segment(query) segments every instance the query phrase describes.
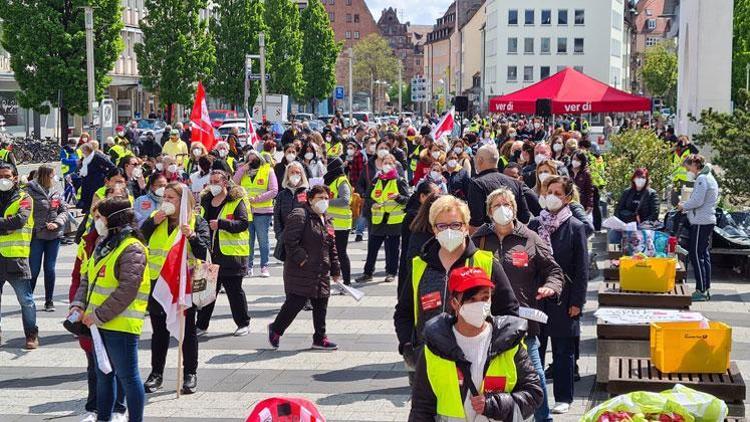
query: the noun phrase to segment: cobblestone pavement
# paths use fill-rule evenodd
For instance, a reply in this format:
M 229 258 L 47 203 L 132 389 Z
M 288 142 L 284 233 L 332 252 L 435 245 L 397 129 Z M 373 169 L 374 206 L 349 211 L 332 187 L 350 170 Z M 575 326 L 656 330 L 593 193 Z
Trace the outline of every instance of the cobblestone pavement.
M 220 295 L 208 335 L 200 339 L 198 393 L 175 399 L 176 348 L 170 348 L 163 391 L 147 396 L 146 420 L 240 420 L 248 415 L 255 402 L 271 395 L 301 396 L 312 400 L 329 421 L 405 421 L 408 417 L 410 392 L 401 359 L 397 352 L 392 320 L 396 285 L 383 283 L 381 278 L 360 288 L 367 294 L 360 303 L 342 295 L 331 297 L 326 325 L 331 340 L 339 344 L 341 350 L 330 353 L 310 350 L 312 331 L 311 313 L 302 312 L 283 338 L 279 351 L 270 351 L 266 339 L 266 326 L 277 312 L 284 298 L 280 264 L 273 263 L 270 278 L 246 278 L 244 284 L 252 318 L 250 336 L 236 338 L 231 335 L 235 328 L 225 295 Z M 24 351 L 20 310 L 11 288 L 6 286 L 2 298 L 3 345 L 0 349 L 0 421 L 80 420 L 86 395 L 85 357 L 77 342 L 62 326 L 67 306 L 67 294 L 75 252 L 75 246 L 63 246 L 58 261 L 55 299 L 58 310 L 52 313 L 38 312 L 41 348 L 31 352 Z M 742 371 L 750 370 L 750 319 L 748 315 L 749 283 L 721 276 L 713 288 L 713 301 L 695 305 L 693 309 L 704 311 L 711 318 L 728 322 L 734 327 L 733 359 L 738 360 Z M 555 420 L 576 422 L 590 404 L 596 368 L 595 324 L 592 315 L 597 306 L 596 293 L 599 285 L 597 281 L 590 283 L 581 342 L 580 372 L 583 378 L 576 386 L 576 400 L 569 414 Z M 151 329 L 147 318 L 140 344 L 139 364 L 143 379 L 149 374 Z M 366 242 L 350 243 L 353 273 L 359 275 L 364 264 Z M 40 277 L 36 293 L 37 308 L 43 306 L 43 284 Z M 382 253 L 376 270 L 383 270 Z

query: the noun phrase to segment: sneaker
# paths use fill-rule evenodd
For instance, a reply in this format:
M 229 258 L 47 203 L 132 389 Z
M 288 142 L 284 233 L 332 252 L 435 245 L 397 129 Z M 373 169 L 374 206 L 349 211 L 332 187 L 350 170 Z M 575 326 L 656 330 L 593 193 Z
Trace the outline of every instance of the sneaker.
M 268 267 L 263 267 L 261 268 L 260 277 L 265 278 L 266 278 L 270 277 L 270 273 Z
M 97 413 L 93 412 L 87 412 L 81 420 L 80 422 L 97 422 Z
M 44 310 L 47 312 L 53 312 L 55 311 L 55 307 L 53 302 L 51 301 L 47 301 L 44 305 Z
M 312 311 L 313 309 L 313 307 L 309 299 L 308 299 L 303 307 L 304 311 Z
M 704 302 L 709 300 L 709 298 L 707 294 L 696 290 L 692 293 L 691 297 L 693 302 Z
M 355 242 L 359 242 L 363 241 L 363 235 L 361 234 L 357 234 L 355 238 Z
M 354 279 L 358 283 L 362 283 L 369 282 L 373 281 L 373 276 L 370 274 L 362 274 L 362 275 Z
M 112 412 L 111 422 L 128 422 L 128 418 L 126 414 L 122 413 Z
M 554 414 L 566 414 L 570 409 L 570 404 L 568 403 L 556 403 L 554 407 L 551 409 L 551 413 Z
M 39 346 L 39 342 L 38 335 L 36 334 L 31 334 L 26 336 L 25 349 L 28 350 L 34 350 L 38 348 Z
M 163 382 L 163 377 L 161 374 L 151 373 L 144 384 L 144 389 L 146 393 L 153 393 L 161 389 Z
M 274 332 L 272 328 L 272 323 L 267 326 L 268 335 L 268 339 L 269 343 L 274 350 L 278 349 L 279 345 L 280 335 Z
M 553 379 L 553 367 L 551 363 L 545 370 L 545 378 L 548 380 Z
M 202 329 L 198 328 L 196 328 L 196 336 L 199 337 L 203 336 L 207 334 L 207 330 Z
M 243 326 L 245 327 L 240 327 L 235 331 L 233 335 L 236 337 L 239 337 L 248 335 L 250 331 L 249 330 L 249 326 Z
M 184 376 L 183 386 L 181 390 L 182 394 L 186 394 L 186 395 L 195 393 L 197 389 L 197 374 L 188 374 Z
M 254 277 L 254 271 L 252 267 L 247 270 L 246 277 Z
M 318 342 L 314 341 L 312 345 L 312 349 L 319 350 L 330 350 L 330 351 L 339 349 L 338 348 L 338 346 L 334 343 L 330 342 L 327 337 L 325 337 L 320 341 Z
M 388 274 L 389 275 L 386 275 L 384 282 L 389 283 L 390 283 L 396 280 L 396 277 L 397 276 Z

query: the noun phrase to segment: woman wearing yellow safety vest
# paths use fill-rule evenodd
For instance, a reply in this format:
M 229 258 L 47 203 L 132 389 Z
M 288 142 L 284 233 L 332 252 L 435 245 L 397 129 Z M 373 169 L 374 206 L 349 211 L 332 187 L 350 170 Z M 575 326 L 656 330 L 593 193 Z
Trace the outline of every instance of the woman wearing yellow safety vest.
M 141 226 L 142 233 L 149 245 L 149 271 L 153 287 L 158 278 L 179 229 L 188 240 L 188 258 L 191 264 L 195 265 L 195 259 L 205 260 L 210 243 L 210 234 L 208 224 L 200 215 L 195 215 L 193 211 L 195 204 L 193 197 L 186 186 L 178 182 L 172 182 L 166 186 L 160 207 Z M 163 381 L 163 374 L 170 338 L 166 323 L 166 316 L 162 306 L 150 295 L 148 306 L 153 333 L 151 340 L 151 373 L 144 385 L 146 392 L 151 393 L 160 389 Z M 193 306 L 185 311 L 185 330 L 182 347 L 184 359 L 182 393 L 187 394 L 194 393 L 197 385 L 198 343 L 195 323 L 196 319 L 196 308 Z M 188 224 L 179 226 L 182 195 L 187 195 Z
M 399 352 L 403 355 L 408 369 L 413 375 L 414 361 L 423 342 L 422 330 L 426 321 L 447 310 L 446 284 L 450 270 L 462 267 L 480 267 L 489 275 L 495 286 L 492 311 L 492 315 L 517 315 L 519 305 L 502 265 L 493 256 L 491 252 L 480 251 L 468 237 L 468 232 L 470 213 L 466 203 L 450 195 L 446 195 L 436 200 L 430 208 L 429 222 L 436 237 L 424 244 L 421 253 L 412 260 L 409 269 L 411 277 L 402 287 L 394 313 L 394 323 L 399 343 Z
M 542 400 L 542 386 L 529 357 L 523 340 L 528 322 L 515 316 L 490 316 L 493 283 L 482 269 L 473 267 L 453 270 L 447 283 L 449 294 L 446 298 L 448 305 L 446 311 L 428 321 L 424 328 L 425 345 L 424 352 L 419 358 L 412 390 L 412 405 L 409 422 L 446 421 L 493 421 L 520 422 L 531 416 Z
M 87 326 L 97 325 L 113 370 L 107 375 L 97 368 L 97 407 L 99 420 L 110 420 L 115 400 L 116 384 L 115 377 L 120 381 L 125 392 L 130 421 L 142 422 L 145 399 L 144 389 L 138 370 L 138 344 L 151 285 L 147 265 L 148 252 L 141 235 L 134 227 L 134 212 L 130 202 L 123 198 L 111 198 L 100 202 L 98 206 L 99 217 L 95 223 L 96 230 L 103 239 L 95 248 L 71 305 L 70 319 L 82 315 L 82 322 Z
M 366 201 L 366 206 L 370 211 L 369 232 L 367 248 L 367 255 L 363 274 L 356 279 L 357 283 L 372 281 L 377 256 L 381 246 L 385 243 L 386 265 L 386 275 L 385 282 L 395 282 L 398 269 L 401 226 L 405 217 L 405 208 L 409 198 L 408 185 L 400 173 L 404 172 L 398 167 L 395 157 L 384 149 L 391 145 L 386 142 L 381 142 L 377 145 L 381 151 L 386 151 L 382 158 L 382 167 L 373 180 L 365 197 Z
M 352 229 L 352 219 L 351 200 L 352 188 L 347 177 L 344 173 L 344 162 L 339 158 L 330 158 L 327 167 L 327 172 L 324 178 L 325 185 L 329 187 L 331 194 L 327 215 L 331 218 L 335 233 L 336 248 L 337 250 L 344 284 L 349 285 L 351 278 L 351 266 L 347 251 L 348 242 L 350 230 Z
M 220 266 L 216 293 L 223 285 L 229 302 L 233 319 L 237 327 L 234 336 L 243 336 L 249 334 L 250 317 L 248 313 L 246 296 L 241 284 L 247 270 L 247 263 L 250 250 L 248 227 L 252 217 L 247 208 L 245 190 L 231 182 L 227 173 L 220 170 L 213 170 L 210 175 L 209 183 L 201 198 L 202 217 L 209 222 L 211 237 L 211 250 L 212 262 Z M 196 324 L 198 336 L 203 335 L 207 331 L 214 308 L 215 302 L 199 310 Z

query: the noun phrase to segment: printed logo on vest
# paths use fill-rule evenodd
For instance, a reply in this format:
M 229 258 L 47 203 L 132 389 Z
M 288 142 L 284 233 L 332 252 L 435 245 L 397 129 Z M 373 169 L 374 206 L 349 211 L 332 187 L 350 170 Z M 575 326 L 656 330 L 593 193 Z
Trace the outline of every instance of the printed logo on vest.
M 420 297 L 421 304 L 423 311 L 427 311 L 438 308 L 442 305 L 442 300 L 440 292 L 433 292 L 424 295 Z
M 516 251 L 511 253 L 513 267 L 514 266 L 518 268 L 528 267 L 529 257 L 527 251 Z
M 377 191 L 376 189 L 374 193 L 376 197 L 380 197 L 382 194 L 382 190 L 378 189 Z
M 297 195 L 297 202 L 303 203 L 307 201 L 307 194 L 306 192 L 302 192 Z
M 227 220 L 233 220 L 234 218 L 233 214 L 227 214 L 226 219 Z
M 484 379 L 484 393 L 495 392 L 504 392 L 507 382 L 507 378 L 504 376 L 486 376 Z
M 106 272 L 106 265 L 100 268 L 98 275 L 98 277 L 104 277 Z
M 257 184 L 259 185 L 263 185 L 264 183 L 264 179 L 261 178 L 257 180 Z
M 28 197 L 27 197 L 22 200 L 21 201 L 19 207 L 25 209 L 30 209 L 31 207 L 31 202 Z

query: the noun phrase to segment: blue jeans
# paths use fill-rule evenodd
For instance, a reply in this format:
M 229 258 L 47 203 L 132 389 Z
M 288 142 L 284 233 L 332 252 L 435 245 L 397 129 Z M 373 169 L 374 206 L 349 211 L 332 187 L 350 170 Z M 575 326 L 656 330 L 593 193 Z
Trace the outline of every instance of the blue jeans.
M 106 375 L 97 368 L 97 399 L 98 421 L 109 421 L 114 408 L 117 389 L 121 386 L 125 392 L 129 421 L 134 422 L 142 422 L 145 403 L 145 392 L 138 368 L 138 346 L 139 336 L 121 332 L 100 329 L 100 331 L 113 371 Z
M 574 395 L 575 348 L 576 341 L 576 337 L 551 337 L 552 346 L 553 364 L 552 368 L 554 381 L 553 386 L 553 392 L 556 403 L 572 403 Z M 539 337 L 540 345 L 539 352 L 542 365 L 544 365 L 544 358 L 547 346 L 548 337 Z
M 689 248 L 689 260 L 693 267 L 696 284 L 696 291 L 705 292 L 711 288 L 711 277 L 712 269 L 710 253 L 711 240 L 711 236 L 713 232 L 714 224 L 706 225 L 690 225 Z
M 534 420 L 537 422 L 545 422 L 553 420 L 550 414 L 550 410 L 548 405 L 548 401 L 546 384 L 546 380 L 544 372 L 544 367 L 540 356 L 539 341 L 536 336 L 526 337 L 527 352 L 536 372 L 538 374 L 543 392 L 543 400 L 541 404 L 537 409 L 534 415 Z
M 44 274 L 45 302 L 52 302 L 54 294 L 55 278 L 55 267 L 60 245 L 60 239 L 48 240 L 33 238 L 30 244 L 30 251 L 29 262 L 32 274 L 31 281 L 31 288 L 33 293 L 42 265 L 42 259 L 44 262 Z
M 93 351 L 91 352 L 85 352 L 87 360 L 87 371 L 88 391 L 87 400 L 85 406 L 85 410 L 89 412 L 97 412 L 97 374 L 95 358 Z M 116 400 L 114 406 L 114 413 L 126 414 L 124 390 L 118 380 Z
M 249 243 L 250 247 L 250 252 L 248 262 L 248 268 L 252 269 L 253 267 L 255 238 L 257 234 L 258 243 L 260 251 L 260 261 L 261 267 L 265 267 L 268 265 L 269 257 L 269 229 L 273 216 L 269 214 L 268 215 L 258 214 L 253 214 L 253 220 L 249 225 L 249 233 L 250 239 Z
M 38 329 L 36 325 L 36 311 L 30 280 L 25 278 L 20 279 L 8 280 L 0 280 L 0 299 L 2 295 L 2 289 L 6 281 L 9 283 L 14 290 L 21 309 L 22 321 L 25 335 L 36 334 L 38 333 Z
M 620 245 L 622 242 L 622 231 L 608 229 L 607 234 L 608 244 L 616 244 Z
M 355 232 L 356 235 L 363 235 L 365 231 L 367 223 L 367 219 L 361 216 L 357 219 L 356 223 Z

